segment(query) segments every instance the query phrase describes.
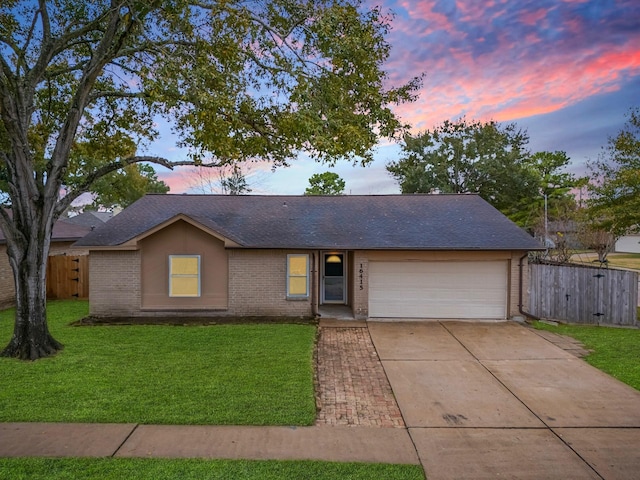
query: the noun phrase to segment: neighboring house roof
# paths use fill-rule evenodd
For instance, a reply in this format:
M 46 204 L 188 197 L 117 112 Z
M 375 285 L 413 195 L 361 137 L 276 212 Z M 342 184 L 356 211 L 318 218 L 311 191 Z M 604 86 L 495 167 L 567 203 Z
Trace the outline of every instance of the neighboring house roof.
M 79 240 L 92 230 L 90 227 L 79 225 L 75 225 L 71 223 L 66 219 L 60 219 L 54 224 L 51 242 L 70 242 Z M 0 244 L 6 243 L 6 239 L 1 228 L 0 231 Z
M 360 249 L 474 250 L 534 250 L 543 248 L 537 241 L 477 195 L 391 195 L 369 196 L 235 196 L 213 195 L 166 195 L 146 195 L 105 224 L 97 228 L 74 245 L 85 247 L 116 247 L 139 237 L 162 224 L 170 224 L 172 219 L 188 217 L 196 223 L 245 248 Z
M 113 217 L 113 212 L 108 212 L 86 211 L 82 213 L 75 216 L 63 219 L 67 222 L 77 225 L 96 228 L 101 225 L 105 223 Z

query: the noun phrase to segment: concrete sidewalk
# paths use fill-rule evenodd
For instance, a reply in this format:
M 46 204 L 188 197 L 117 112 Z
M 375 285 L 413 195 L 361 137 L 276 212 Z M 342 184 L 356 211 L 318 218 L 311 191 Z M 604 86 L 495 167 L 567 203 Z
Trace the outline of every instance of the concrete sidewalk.
M 0 457 L 118 457 L 240 459 L 317 460 L 348 462 L 367 462 L 419 464 L 417 454 L 406 429 L 394 428 L 328 426 L 300 427 L 204 426 L 176 426 L 121 424 L 11 423 L 0 424 Z
M 513 478 L 536 479 L 639 479 L 640 465 L 640 393 L 596 369 L 528 329 L 514 323 L 415 322 L 389 323 L 369 323 L 369 329 L 426 474 L 429 480 Z

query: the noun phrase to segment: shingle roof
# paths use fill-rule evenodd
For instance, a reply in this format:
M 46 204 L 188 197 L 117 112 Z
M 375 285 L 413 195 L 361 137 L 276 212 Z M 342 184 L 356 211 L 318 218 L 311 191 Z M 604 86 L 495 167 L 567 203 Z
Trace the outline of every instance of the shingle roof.
M 104 247 L 120 245 L 179 215 L 185 215 L 204 226 L 246 248 L 363 249 L 470 250 L 533 250 L 542 248 L 538 242 L 477 195 L 396 195 L 364 196 L 234 196 L 212 195 L 147 195 L 79 241 L 74 245 Z
M 63 219 L 67 222 L 77 225 L 80 225 L 88 227 L 96 227 L 101 225 L 109 220 L 113 217 L 113 212 L 108 212 L 86 211 L 73 217 Z
M 92 230 L 90 227 L 69 223 L 66 219 L 60 219 L 54 224 L 51 242 L 68 242 L 75 241 L 83 237 Z M 1 228 L 0 231 L 0 244 L 6 243 L 6 239 Z

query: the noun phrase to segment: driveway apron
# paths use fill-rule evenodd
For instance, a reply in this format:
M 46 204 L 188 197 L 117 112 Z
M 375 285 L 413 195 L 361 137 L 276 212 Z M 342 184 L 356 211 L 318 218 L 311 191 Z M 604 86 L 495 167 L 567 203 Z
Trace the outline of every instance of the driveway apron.
M 640 455 L 636 447 L 640 442 L 640 393 L 592 367 L 524 327 L 511 323 L 431 322 L 368 322 L 370 333 L 427 476 L 429 480 L 514 478 L 533 479 L 623 479 L 636 478 L 640 469 Z

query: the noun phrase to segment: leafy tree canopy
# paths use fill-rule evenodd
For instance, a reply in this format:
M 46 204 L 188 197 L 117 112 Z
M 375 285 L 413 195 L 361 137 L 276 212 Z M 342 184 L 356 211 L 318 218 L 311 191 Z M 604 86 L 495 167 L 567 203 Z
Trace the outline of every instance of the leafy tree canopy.
M 578 177 L 567 171 L 571 161 L 564 151 L 548 152 L 544 151 L 534 153 L 523 160 L 523 167 L 528 171 L 528 175 L 532 178 L 537 189 L 532 197 L 523 197 L 520 204 L 514 208 L 514 212 L 510 215 L 511 219 L 522 225 L 536 230 L 538 234 L 542 234 L 544 218 L 550 221 L 565 222 L 574 219 L 578 208 L 573 191 L 587 184 L 587 179 L 583 177 Z
M 161 194 L 168 193 L 170 188 L 165 182 L 157 178 L 157 175 L 153 167 L 147 164 L 139 163 L 125 166 L 121 169 L 106 175 L 96 180 L 91 189 L 95 195 L 91 207 L 95 209 L 104 209 L 111 210 L 116 207 L 125 208 L 143 196 L 148 193 L 157 193 Z
M 616 238 L 631 232 L 640 231 L 640 107 L 630 108 L 627 122 L 621 131 L 614 137 L 609 138 L 608 143 L 597 160 L 590 164 L 591 182 L 589 186 L 589 199 L 587 203 L 587 215 L 593 229 L 600 229 L 611 234 Z
M 464 118 L 454 122 L 449 121 L 415 136 L 406 135 L 402 147 L 402 158 L 387 164 L 387 169 L 399 184 L 403 193 L 476 193 L 522 226 L 532 227 L 542 213 L 541 207 L 545 193 L 556 202 L 565 201 L 572 198 L 569 191 L 577 180 L 571 174 L 561 172 L 570 161 L 563 152 L 541 152 L 531 156 L 528 149 L 529 135 L 514 124 L 501 125 L 494 121 L 485 122 L 471 121 Z
M 340 195 L 344 194 L 345 182 L 338 174 L 331 172 L 326 172 L 312 175 L 309 180 L 309 187 L 306 188 L 304 195 Z
M 140 161 L 168 166 L 230 162 L 255 158 L 271 161 L 275 165 L 286 165 L 302 150 L 315 159 L 331 163 L 339 159 L 368 163 L 378 137 L 398 137 L 405 127 L 390 109 L 393 105 L 412 100 L 421 81 L 417 79 L 392 88 L 382 67 L 390 52 L 386 39 L 391 19 L 378 8 L 369 9 L 356 0 L 267 0 L 259 2 L 240 0 L 92 0 L 2 0 L 0 10 L 0 201 L 11 206 L 12 216 L 0 208 L 0 220 L 17 286 L 15 331 L 3 355 L 36 358 L 54 353 L 61 345 L 50 336 L 46 325 L 44 275 L 53 223 L 78 196 L 90 190 L 98 179 Z M 159 115 L 169 120 L 190 157 L 172 162 L 160 157 L 136 154 L 159 134 L 154 123 Z

